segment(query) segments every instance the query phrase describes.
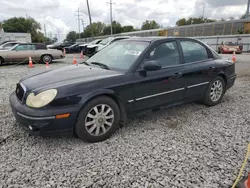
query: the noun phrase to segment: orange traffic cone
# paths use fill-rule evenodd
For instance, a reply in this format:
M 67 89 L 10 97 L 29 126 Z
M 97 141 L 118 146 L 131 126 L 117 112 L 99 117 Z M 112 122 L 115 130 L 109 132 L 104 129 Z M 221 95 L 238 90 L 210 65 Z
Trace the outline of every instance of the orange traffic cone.
M 236 55 L 234 51 L 232 57 L 232 62 L 235 63 L 236 61 Z
M 66 55 L 66 51 L 64 47 L 63 55 L 65 56 Z
M 244 184 L 246 188 L 250 188 L 250 172 L 248 175 L 248 179 L 246 180 Z
M 30 68 L 34 68 L 34 67 L 31 57 L 29 57 L 29 63 L 28 67 Z
M 46 69 L 49 69 L 49 64 L 50 63 L 46 62 Z
M 75 66 L 77 63 L 76 58 L 74 56 L 73 63 Z
M 84 59 L 83 51 L 81 51 L 81 56 L 80 54 L 81 59 Z

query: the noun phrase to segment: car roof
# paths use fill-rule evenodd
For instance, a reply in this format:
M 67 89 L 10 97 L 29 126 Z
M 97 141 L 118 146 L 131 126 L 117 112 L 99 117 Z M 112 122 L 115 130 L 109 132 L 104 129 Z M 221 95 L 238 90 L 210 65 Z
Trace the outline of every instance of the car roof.
M 123 40 L 130 41 L 128 40 L 133 41 L 143 41 L 148 42 L 159 41 L 169 39 L 187 39 L 191 40 L 190 39 L 195 41 L 199 41 L 196 39 L 191 38 L 179 37 L 167 37 L 163 36 L 149 37 L 139 37 L 133 36 L 135 37 L 131 37 Z

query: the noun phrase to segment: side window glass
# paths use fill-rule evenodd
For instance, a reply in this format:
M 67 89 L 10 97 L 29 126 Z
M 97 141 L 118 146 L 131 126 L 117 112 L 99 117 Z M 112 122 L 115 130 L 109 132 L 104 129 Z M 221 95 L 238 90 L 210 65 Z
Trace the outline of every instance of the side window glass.
M 20 45 L 16 47 L 16 50 L 19 51 L 24 51 L 29 50 L 28 47 L 28 45 Z
M 146 61 L 156 61 L 162 65 L 162 67 L 166 67 L 180 64 L 179 53 L 178 47 L 176 42 L 174 40 L 173 42 L 169 42 L 163 43 L 159 45 L 155 48 L 153 50 L 146 59 Z
M 208 59 L 208 56 L 206 48 L 200 44 L 196 42 L 192 41 L 180 41 L 184 56 L 184 59 L 185 63 L 189 63 L 193 62 L 200 61 Z
M 35 45 L 29 45 L 29 50 L 36 50 L 36 49 Z

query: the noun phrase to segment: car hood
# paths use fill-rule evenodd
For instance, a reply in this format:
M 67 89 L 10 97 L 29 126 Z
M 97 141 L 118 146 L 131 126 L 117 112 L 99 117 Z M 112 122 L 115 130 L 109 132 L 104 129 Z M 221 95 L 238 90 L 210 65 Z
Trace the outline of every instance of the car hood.
M 225 46 L 222 47 L 226 48 L 240 48 L 237 46 L 230 46 L 225 45 Z
M 52 88 L 56 88 L 67 85 L 72 84 L 82 83 L 89 82 L 102 79 L 121 75 L 122 73 L 115 71 L 110 70 L 102 69 L 98 67 L 91 67 L 84 65 L 71 65 L 73 66 L 68 66 L 54 70 L 42 71 L 27 75 L 20 80 L 25 86 L 28 90 L 40 90 Z

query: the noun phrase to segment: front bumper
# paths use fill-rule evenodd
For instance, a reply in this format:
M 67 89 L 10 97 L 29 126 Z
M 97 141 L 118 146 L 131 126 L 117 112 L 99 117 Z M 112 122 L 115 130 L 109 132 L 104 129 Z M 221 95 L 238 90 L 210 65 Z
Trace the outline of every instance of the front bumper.
M 48 135 L 73 135 L 74 127 L 78 112 L 79 112 L 80 108 L 78 105 L 64 107 L 59 108 L 43 109 L 36 109 L 30 108 L 25 105 L 20 103 L 16 96 L 15 92 L 13 92 L 10 96 L 10 103 L 12 110 L 13 113 L 19 125 L 26 129 L 30 134 L 35 135 L 47 136 Z M 62 114 L 66 114 L 64 113 L 70 113 L 70 116 L 68 118 L 60 119 L 56 119 L 56 115 Z

